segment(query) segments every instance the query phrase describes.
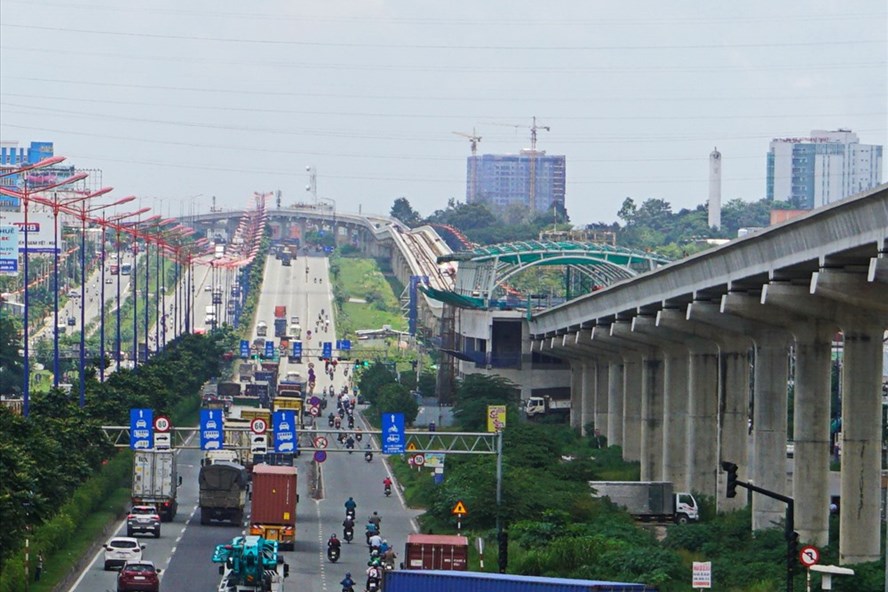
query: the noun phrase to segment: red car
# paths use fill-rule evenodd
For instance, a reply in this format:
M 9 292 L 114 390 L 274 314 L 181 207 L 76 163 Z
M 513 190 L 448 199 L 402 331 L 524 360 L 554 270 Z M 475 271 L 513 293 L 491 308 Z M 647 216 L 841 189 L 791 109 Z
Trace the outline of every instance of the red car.
M 159 587 L 160 583 L 159 574 L 163 571 L 160 569 L 156 569 L 152 561 L 138 561 L 136 562 L 127 562 L 121 569 L 118 575 L 117 584 L 117 592 L 159 592 Z

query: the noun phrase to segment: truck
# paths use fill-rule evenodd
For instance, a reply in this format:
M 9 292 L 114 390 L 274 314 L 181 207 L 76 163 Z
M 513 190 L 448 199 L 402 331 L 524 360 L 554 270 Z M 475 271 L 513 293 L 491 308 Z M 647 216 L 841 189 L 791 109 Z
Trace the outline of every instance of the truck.
M 253 466 L 252 485 L 252 505 L 250 534 L 259 536 L 267 540 L 277 541 L 283 550 L 294 550 L 296 529 L 296 509 L 299 497 L 297 491 L 297 469 L 293 466 L 275 466 L 267 464 L 258 464 Z
M 291 256 L 287 253 L 282 253 L 280 257 L 281 262 L 283 267 L 284 266 L 291 266 L 291 260 L 292 260 Z
M 403 570 L 453 570 L 464 571 L 468 569 L 468 539 L 463 536 L 453 535 L 409 534 L 405 545 L 404 562 L 400 565 Z
M 177 456 L 173 450 L 141 450 L 135 452 L 134 457 L 132 480 L 131 500 L 133 505 L 151 505 L 155 507 L 162 520 L 166 522 L 172 521 L 177 512 L 177 490 L 182 481 L 177 474 Z
M 216 319 L 215 306 L 211 305 L 207 305 L 205 309 L 205 324 L 212 325 L 216 323 Z
M 284 592 L 284 579 L 289 577 L 289 566 L 279 554 L 278 542 L 266 540 L 256 536 L 237 536 L 229 543 L 216 546 L 212 559 L 213 562 L 219 564 L 219 574 L 223 576 L 218 588 L 219 592 Z
M 282 318 L 286 320 L 287 314 L 287 307 L 284 305 L 276 305 L 274 309 L 274 318 L 277 319 Z
M 287 322 L 285 318 L 274 318 L 274 336 L 278 338 L 287 337 Z
M 258 321 L 256 328 L 256 335 L 259 337 L 263 337 L 267 336 L 267 324 L 263 321 Z
M 454 590 L 504 592 L 526 592 L 531 590 L 539 592 L 644 592 L 651 589 L 640 583 L 627 583 L 592 580 L 582 580 L 479 572 L 434 570 L 428 571 L 385 571 L 382 588 L 386 592 L 450 592 Z
M 237 382 L 227 381 L 223 382 L 219 382 L 217 386 L 217 393 L 219 397 L 224 399 L 238 397 L 241 393 L 241 384 Z
M 242 521 L 247 498 L 248 476 L 245 467 L 240 464 L 228 462 L 215 462 L 211 464 L 202 466 L 199 473 L 199 496 L 200 520 L 202 525 L 207 525 L 214 521 L 223 521 L 239 527 Z
M 569 414 L 571 406 L 571 401 L 569 398 L 565 399 L 557 399 L 547 396 L 531 396 L 525 401 L 524 411 L 528 419 L 539 416 L 555 414 Z
M 616 505 L 624 508 L 637 519 L 647 521 L 673 521 L 680 524 L 699 520 L 699 506 L 691 493 L 683 492 L 673 492 L 673 483 L 662 481 L 589 481 L 593 497 L 608 498 Z

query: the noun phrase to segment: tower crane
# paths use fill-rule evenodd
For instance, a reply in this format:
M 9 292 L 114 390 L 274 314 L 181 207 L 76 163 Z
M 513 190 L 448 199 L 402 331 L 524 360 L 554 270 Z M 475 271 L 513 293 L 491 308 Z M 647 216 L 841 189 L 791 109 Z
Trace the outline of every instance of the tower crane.
M 538 125 L 536 116 L 532 117 L 532 125 L 528 128 L 530 132 L 531 146 L 529 154 L 530 158 L 529 177 L 529 206 L 533 215 L 537 212 L 536 195 L 536 167 L 538 154 L 536 149 L 538 134 L 539 130 L 552 131 L 549 126 Z M 517 129 L 527 126 L 514 124 L 498 123 L 490 123 L 490 125 L 497 125 L 511 127 Z
M 467 201 L 471 203 L 476 201 L 477 193 L 476 181 L 477 175 L 477 147 L 483 137 L 478 136 L 474 128 L 473 129 L 471 134 L 463 132 L 451 132 L 454 134 L 469 139 L 472 157 L 471 176 L 470 180 L 471 194 Z

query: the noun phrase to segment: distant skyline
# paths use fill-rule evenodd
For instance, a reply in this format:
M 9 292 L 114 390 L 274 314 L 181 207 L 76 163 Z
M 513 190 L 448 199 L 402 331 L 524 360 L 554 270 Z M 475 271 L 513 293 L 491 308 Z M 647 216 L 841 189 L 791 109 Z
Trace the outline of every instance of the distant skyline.
M 115 186 L 114 196 L 137 194 L 149 205 L 175 215 L 192 204 L 206 211 L 214 194 L 221 208 L 243 208 L 254 192 L 282 191 L 284 203 L 309 200 L 307 165 L 316 167 L 318 196 L 334 200 L 339 210 L 387 214 L 395 198 L 406 197 L 423 216 L 445 207 L 449 198 L 465 201 L 468 140 L 452 132 L 480 134 L 479 154 L 510 154 L 529 147 L 532 116 L 552 130 L 539 132 L 538 149 L 567 156 L 566 208 L 575 224 L 615 220 L 623 199 L 664 198 L 677 211 L 707 202 L 709 154 L 716 145 L 722 156 L 722 204 L 734 199 L 757 200 L 766 195 L 767 155 L 772 138 L 805 136 L 813 129 L 852 129 L 864 144 L 888 145 L 888 9 L 884 0 L 863 0 L 853 3 L 817 0 L 802 5 L 756 0 L 736 4 L 641 0 L 608 4 L 566 0 L 545 5 L 524 0 L 455 1 L 435 4 L 401 0 L 261 1 L 257 3 L 81 0 L 2 0 L 0 14 L 0 141 L 53 141 L 56 152 L 80 168 L 102 170 L 104 184 Z

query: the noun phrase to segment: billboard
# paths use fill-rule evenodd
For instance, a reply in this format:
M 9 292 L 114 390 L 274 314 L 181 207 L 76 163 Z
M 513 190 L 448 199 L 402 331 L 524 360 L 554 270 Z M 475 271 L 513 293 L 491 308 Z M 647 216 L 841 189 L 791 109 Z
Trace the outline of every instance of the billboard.
M 12 225 L 0 225 L 0 274 L 7 275 L 16 275 L 18 272 L 18 259 L 19 233 L 18 228 Z
M 42 208 L 36 211 L 29 207 L 27 236 L 28 244 L 28 251 L 32 253 L 57 253 L 56 244 L 61 244 L 61 241 L 53 242 L 53 230 L 54 222 L 52 213 Z M 0 226 L 15 226 L 18 230 L 18 251 L 23 253 L 25 237 L 24 211 L 6 211 L 0 210 Z

